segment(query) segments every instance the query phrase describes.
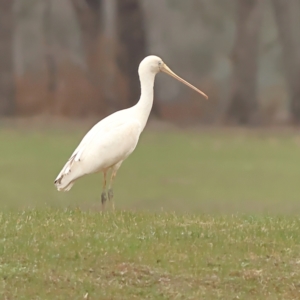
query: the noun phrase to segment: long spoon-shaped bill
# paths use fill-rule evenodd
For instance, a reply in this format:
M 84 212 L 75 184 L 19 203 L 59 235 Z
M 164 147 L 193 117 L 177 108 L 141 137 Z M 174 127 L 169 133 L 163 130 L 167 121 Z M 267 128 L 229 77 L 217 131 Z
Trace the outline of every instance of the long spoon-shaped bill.
M 161 71 L 171 76 L 179 81 L 183 83 L 194 90 L 199 93 L 207 99 L 208 99 L 208 97 L 205 93 L 198 89 L 194 86 L 189 83 L 177 75 L 165 64 L 163 64 L 162 68 L 161 66 Z

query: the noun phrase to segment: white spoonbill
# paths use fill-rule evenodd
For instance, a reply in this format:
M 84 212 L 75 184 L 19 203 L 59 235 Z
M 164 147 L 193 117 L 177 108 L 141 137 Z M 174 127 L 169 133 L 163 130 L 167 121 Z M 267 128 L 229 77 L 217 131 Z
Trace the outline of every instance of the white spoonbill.
M 157 73 L 164 72 L 185 84 L 199 93 L 208 99 L 207 95 L 175 74 L 159 57 L 152 55 L 143 59 L 139 66 L 138 70 L 141 87 L 141 95 L 137 104 L 129 108 L 114 113 L 108 116 L 96 124 L 84 137 L 67 162 L 55 180 L 55 185 L 58 191 L 66 191 L 70 190 L 76 180 L 85 175 L 98 172 L 103 172 L 104 177 L 102 195 L 101 193 L 102 210 L 104 208 L 108 193 L 108 200 L 112 200 L 113 196 L 112 184 L 118 170 L 123 162 L 134 150 L 138 142 L 140 135 L 144 128 L 148 119 L 153 103 L 153 90 L 155 77 Z M 111 169 L 111 174 L 108 192 L 106 193 L 107 172 Z

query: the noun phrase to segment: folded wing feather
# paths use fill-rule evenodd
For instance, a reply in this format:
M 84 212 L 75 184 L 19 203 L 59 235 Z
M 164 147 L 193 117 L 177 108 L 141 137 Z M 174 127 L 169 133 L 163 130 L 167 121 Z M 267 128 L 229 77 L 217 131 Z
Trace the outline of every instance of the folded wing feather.
M 69 159 L 60 172 L 54 182 L 58 190 L 62 190 L 67 191 L 72 187 L 73 183 L 74 182 L 70 179 L 74 176 L 67 177 L 72 173 L 72 168 L 76 163 L 76 165 L 84 159 L 84 153 L 90 151 L 86 151 L 89 147 L 94 140 L 94 139 L 98 139 L 102 136 L 109 134 L 114 131 L 120 126 L 124 126 L 127 127 L 127 123 L 129 126 L 131 122 L 128 122 L 128 118 L 127 120 L 120 118 L 116 119 L 115 117 L 114 119 L 108 120 L 104 119 L 95 125 L 84 137 L 78 146 L 72 154 Z

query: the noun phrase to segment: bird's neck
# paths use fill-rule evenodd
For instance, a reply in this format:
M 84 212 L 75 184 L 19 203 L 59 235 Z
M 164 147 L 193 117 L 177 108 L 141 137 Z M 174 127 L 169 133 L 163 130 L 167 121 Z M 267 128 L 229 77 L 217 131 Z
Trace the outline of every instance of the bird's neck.
M 137 116 L 142 126 L 142 130 L 143 130 L 146 124 L 152 108 L 153 103 L 154 91 L 153 92 L 154 86 L 155 74 L 151 72 L 143 74 L 140 74 L 141 91 L 141 95 L 139 100 L 137 104 L 136 103 Z

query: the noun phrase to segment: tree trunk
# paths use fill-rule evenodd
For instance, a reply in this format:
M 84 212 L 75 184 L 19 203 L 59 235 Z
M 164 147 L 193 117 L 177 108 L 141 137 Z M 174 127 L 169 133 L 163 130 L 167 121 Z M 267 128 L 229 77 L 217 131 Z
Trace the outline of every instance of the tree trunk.
M 117 0 L 117 37 L 119 45 L 119 49 L 117 57 L 117 64 L 122 75 L 127 84 L 127 89 L 126 102 L 128 106 L 136 104 L 140 96 L 140 84 L 138 74 L 138 67 L 140 62 L 146 55 L 146 47 L 145 28 L 143 11 L 139 0 Z
M 97 51 L 99 47 L 99 41 L 102 30 L 101 16 L 102 0 L 71 0 L 76 13 L 80 28 L 82 36 L 83 44 L 86 54 L 87 58 L 87 65 L 91 71 L 95 71 L 97 64 Z
M 290 97 L 290 110 L 294 123 L 300 123 L 300 37 L 299 33 L 300 21 L 300 4 L 299 0 L 273 0 L 272 2 L 275 14 L 275 17 L 278 28 L 279 39 L 281 42 L 283 54 L 283 60 Z
M 88 78 L 97 91 L 99 98 L 103 100 L 103 63 L 105 58 L 102 57 L 101 48 L 101 36 L 103 31 L 102 16 L 102 0 L 71 0 L 78 20 L 81 32 L 81 36 L 84 49 L 86 57 L 86 62 L 88 69 Z M 106 104 L 102 101 L 98 101 L 97 108 L 97 112 L 103 112 L 106 108 Z
M 227 115 L 228 120 L 238 124 L 255 124 L 258 120 L 257 81 L 259 42 L 259 36 L 261 25 L 263 6 L 263 0 L 236 0 L 237 10 L 236 35 L 236 39 L 232 54 L 233 68 L 233 74 L 230 103 L 228 108 Z
M 0 0 L 0 115 L 4 116 L 8 116 L 13 114 L 15 110 L 14 95 L 14 84 L 13 61 L 13 36 L 14 28 L 13 5 L 14 1 L 10 0 Z
M 107 105 L 107 109 L 108 113 L 112 113 L 119 109 L 123 109 L 124 107 L 123 99 L 122 98 L 123 92 L 120 88 L 120 78 L 116 61 L 116 0 L 103 0 L 103 52 L 105 57 L 104 64 L 105 74 L 103 90 L 105 97 Z
M 52 28 L 53 20 L 51 10 L 52 0 L 46 0 L 44 14 L 44 24 L 45 48 L 45 57 L 46 65 L 48 76 L 48 90 L 49 92 L 53 92 L 56 90 L 57 86 L 57 67 L 54 50 L 53 43 L 53 32 Z

